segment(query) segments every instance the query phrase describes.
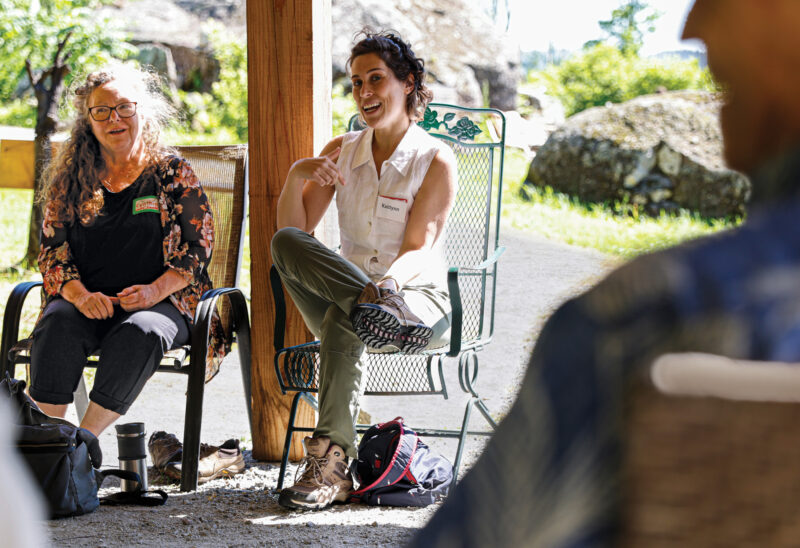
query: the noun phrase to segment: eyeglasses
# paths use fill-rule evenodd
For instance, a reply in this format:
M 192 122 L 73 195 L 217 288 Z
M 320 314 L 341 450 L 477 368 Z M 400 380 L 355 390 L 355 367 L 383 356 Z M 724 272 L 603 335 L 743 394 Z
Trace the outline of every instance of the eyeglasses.
M 99 122 L 108 120 L 112 111 L 116 111 L 120 118 L 130 118 L 136 114 L 136 102 L 124 102 L 113 107 L 105 106 L 97 106 L 88 108 L 89 113 L 94 120 Z

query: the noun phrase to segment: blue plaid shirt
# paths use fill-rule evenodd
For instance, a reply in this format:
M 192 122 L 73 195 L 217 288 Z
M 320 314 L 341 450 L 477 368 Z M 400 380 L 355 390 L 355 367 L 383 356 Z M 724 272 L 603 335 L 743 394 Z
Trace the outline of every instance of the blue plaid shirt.
M 748 359 L 800 362 L 800 199 L 797 189 L 800 178 L 800 150 L 794 150 L 763 166 L 753 177 L 754 205 L 746 223 L 736 229 L 633 260 L 616 271 L 590 291 L 562 305 L 546 323 L 534 349 L 518 398 L 477 462 L 429 523 L 413 540 L 413 546 L 535 546 L 560 547 L 612 545 L 617 531 L 620 500 L 620 437 L 623 430 L 625 391 L 634 375 L 643 375 L 654 358 L 668 352 L 697 351 Z

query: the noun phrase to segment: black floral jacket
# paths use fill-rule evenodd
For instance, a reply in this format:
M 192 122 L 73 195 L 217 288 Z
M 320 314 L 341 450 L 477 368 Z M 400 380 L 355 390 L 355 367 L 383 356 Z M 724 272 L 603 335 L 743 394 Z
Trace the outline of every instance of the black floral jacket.
M 155 178 L 163 238 L 164 266 L 177 272 L 190 283 L 186 287 L 170 295 L 169 300 L 188 319 L 190 326 L 193 322 L 195 310 L 203 293 L 213 287 L 207 269 L 211 259 L 214 243 L 214 223 L 208 200 L 195 174 L 187 161 L 173 155 L 162 160 L 151 172 L 150 176 Z M 38 259 L 39 268 L 42 273 L 46 298 L 42 308 L 53 298 L 58 296 L 63 285 L 70 280 L 80 279 L 80 274 L 73 260 L 68 241 L 70 226 L 57 221 L 51 208 L 46 204 L 42 229 L 40 253 Z M 219 319 L 215 316 L 212 321 L 211 332 L 206 364 L 206 381 L 210 380 L 218 372 L 221 361 L 229 349 L 229 339 L 223 332 Z

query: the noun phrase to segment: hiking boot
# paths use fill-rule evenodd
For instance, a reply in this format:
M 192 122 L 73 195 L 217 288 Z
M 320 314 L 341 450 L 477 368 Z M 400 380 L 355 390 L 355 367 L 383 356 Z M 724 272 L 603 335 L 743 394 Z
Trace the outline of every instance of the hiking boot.
M 352 490 L 353 483 L 348 470 L 345 452 L 340 446 L 331 443 L 329 437 L 306 437 L 303 442 L 306 450 L 306 456 L 302 459 L 296 475 L 295 483 L 292 487 L 281 489 L 278 502 L 281 506 L 292 509 L 323 509 L 335 502 L 346 502 L 348 497 Z
M 155 431 L 151 436 L 148 442 L 148 449 L 152 459 L 154 467 L 158 470 L 162 471 L 167 464 L 171 462 L 180 461 L 182 457 L 182 444 L 175 435 L 162 431 Z
M 401 293 L 379 288 L 371 281 L 362 292 L 350 315 L 354 331 L 369 349 L 381 351 L 400 351 L 408 353 L 418 352 L 427 346 L 432 336 L 432 329 L 426 325 L 408 308 Z
M 200 457 L 198 465 L 198 483 L 201 484 L 223 476 L 228 477 L 243 472 L 245 468 L 244 458 L 239 446 L 239 439 L 229 439 L 220 446 L 213 446 L 201 443 L 200 452 Z M 164 471 L 166 475 L 174 479 L 181 479 L 182 461 L 168 463 Z

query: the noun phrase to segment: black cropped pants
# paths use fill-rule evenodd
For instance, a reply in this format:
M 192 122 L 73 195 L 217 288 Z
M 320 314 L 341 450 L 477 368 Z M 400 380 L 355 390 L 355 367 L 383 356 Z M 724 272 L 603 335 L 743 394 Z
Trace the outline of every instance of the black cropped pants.
M 33 333 L 34 338 L 31 353 L 31 378 L 30 395 L 35 401 L 51 404 L 67 404 L 73 402 L 73 393 L 77 387 L 88 356 L 98 350 L 100 355 L 94 385 L 89 396 L 90 400 L 107 409 L 124 415 L 157 368 L 165 352 L 188 342 L 190 334 L 187 320 L 167 299 L 146 310 L 127 312 L 115 305 L 113 317 L 102 320 L 94 320 L 86 317 L 67 301 L 57 298 L 48 304 Z

